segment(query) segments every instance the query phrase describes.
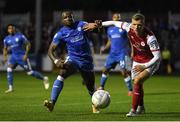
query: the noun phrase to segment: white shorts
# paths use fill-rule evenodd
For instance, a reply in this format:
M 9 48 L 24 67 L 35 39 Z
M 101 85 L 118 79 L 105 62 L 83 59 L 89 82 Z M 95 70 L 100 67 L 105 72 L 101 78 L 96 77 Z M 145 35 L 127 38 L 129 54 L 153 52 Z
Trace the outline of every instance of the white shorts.
M 151 74 L 149 75 L 153 75 L 159 68 L 160 62 L 158 62 L 156 63 L 150 67 L 144 70 L 146 70 Z M 144 65 L 147 63 L 140 63 L 133 61 L 131 73 L 132 80 L 133 79 L 141 72 L 134 72 L 133 70 L 136 65 Z

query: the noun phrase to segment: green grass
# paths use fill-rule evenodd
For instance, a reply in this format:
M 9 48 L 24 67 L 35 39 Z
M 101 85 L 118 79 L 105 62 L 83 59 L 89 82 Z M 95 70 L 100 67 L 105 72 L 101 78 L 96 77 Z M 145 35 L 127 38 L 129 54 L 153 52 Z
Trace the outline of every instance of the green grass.
M 72 76 L 65 80 L 64 87 L 62 93 L 59 98 L 53 112 L 48 112 L 43 105 L 44 99 L 49 99 L 51 91 L 51 88 L 48 91 L 45 91 L 42 82 L 32 77 L 28 76 L 24 73 L 19 72 L 14 74 L 14 82 L 15 92 L 8 94 L 3 93 L 7 88 L 6 73 L 0 73 L 0 120 L 10 120 L 8 121 L 17 120 L 36 120 L 49 121 L 47 120 L 56 121 L 67 121 L 65 120 L 74 121 L 122 121 L 130 121 L 139 120 L 144 121 L 148 120 L 161 121 L 171 121 L 175 120 L 180 121 L 180 77 L 166 76 L 154 76 L 147 80 L 144 87 L 145 91 L 145 98 L 146 114 L 138 117 L 128 118 L 124 115 L 130 110 L 131 104 L 131 97 L 127 97 L 127 90 L 122 77 L 117 75 L 110 75 L 106 85 L 106 89 L 110 92 L 111 98 L 111 105 L 107 108 L 102 110 L 100 114 L 92 114 L 91 105 L 91 100 L 87 92 L 85 87 L 81 83 L 81 77 L 77 74 Z M 50 79 L 51 87 L 52 87 L 53 82 L 57 75 L 50 73 L 46 73 Z M 97 75 L 96 80 L 97 86 L 99 83 L 100 75 Z

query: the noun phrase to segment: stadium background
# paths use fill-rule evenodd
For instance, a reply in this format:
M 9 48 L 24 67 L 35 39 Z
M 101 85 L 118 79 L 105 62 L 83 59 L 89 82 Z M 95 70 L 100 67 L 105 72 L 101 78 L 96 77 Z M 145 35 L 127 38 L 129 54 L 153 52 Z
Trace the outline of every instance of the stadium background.
M 142 12 L 146 17 L 146 25 L 151 28 L 157 37 L 161 47 L 162 51 L 164 47 L 168 47 L 172 55 L 170 60 L 173 69 L 173 73 L 178 73 L 180 69 L 180 47 L 179 49 L 180 41 L 180 34 L 179 36 L 180 28 L 180 11 L 177 5 L 177 0 L 167 1 L 158 0 L 158 1 L 153 0 L 149 1 L 137 0 L 139 1 L 129 0 L 112 0 L 114 1 L 106 0 L 91 0 L 87 1 L 81 0 L 55 0 L 51 1 L 47 0 L 32 0 L 28 1 L 18 0 L 14 1 L 8 0 L 0 0 L 0 40 L 1 38 L 0 62 L 2 62 L 2 55 L 3 39 L 6 34 L 5 32 L 5 28 L 8 23 L 12 23 L 16 24 L 19 29 L 26 35 L 31 42 L 32 46 L 31 53 L 30 52 L 32 66 L 39 70 L 46 71 L 50 71 L 53 69 L 53 65 L 47 56 L 47 50 L 50 43 L 54 34 L 59 28 L 61 26 L 60 19 L 60 14 L 62 10 L 68 9 L 73 11 L 76 19 L 82 19 L 88 22 L 92 22 L 97 19 L 107 20 L 111 20 L 111 16 L 113 12 L 120 12 L 122 15 L 122 20 L 130 21 L 131 15 L 136 12 Z M 89 36 L 92 38 L 92 48 L 95 54 L 95 69 L 99 70 L 102 68 L 106 55 L 102 56 L 99 56 L 99 50 L 105 43 L 107 39 L 106 35 L 96 34 L 98 33 L 94 33 Z M 163 68 L 160 68 L 159 74 L 163 73 Z M 6 70 L 3 66 L 0 70 Z M 19 67 L 18 70 L 22 70 Z

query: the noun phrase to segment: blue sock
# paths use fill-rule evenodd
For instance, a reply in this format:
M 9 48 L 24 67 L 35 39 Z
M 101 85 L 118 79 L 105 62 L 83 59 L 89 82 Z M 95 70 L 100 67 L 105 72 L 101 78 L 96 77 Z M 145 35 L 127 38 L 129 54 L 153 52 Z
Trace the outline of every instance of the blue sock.
M 128 91 L 132 91 L 132 87 L 131 78 L 129 75 L 128 77 L 124 78 L 124 82 L 125 82 L 128 89 Z
M 28 72 L 29 74 L 30 75 L 37 78 L 38 79 L 39 79 L 43 80 L 44 78 L 44 76 L 40 73 L 36 71 L 32 71 Z
M 104 87 L 107 80 L 107 75 L 103 74 L 102 75 L 100 83 L 100 86 L 103 87 Z
M 7 74 L 8 85 L 11 86 L 13 86 L 13 75 L 12 71 L 8 71 Z
M 60 76 L 58 76 L 56 80 L 54 82 L 51 94 L 51 101 L 55 104 L 61 91 L 63 88 L 64 83 L 63 80 L 65 79 Z

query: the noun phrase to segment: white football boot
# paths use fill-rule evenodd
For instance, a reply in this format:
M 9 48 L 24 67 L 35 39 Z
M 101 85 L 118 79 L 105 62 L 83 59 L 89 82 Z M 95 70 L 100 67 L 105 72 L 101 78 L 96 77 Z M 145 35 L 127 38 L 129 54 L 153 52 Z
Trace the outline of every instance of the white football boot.
M 48 90 L 50 85 L 49 84 L 49 80 L 47 76 L 45 76 L 43 82 L 45 90 Z
M 129 112 L 129 113 L 126 114 L 126 117 L 132 117 L 137 116 L 137 113 L 133 111 L 133 110 L 132 108 Z

